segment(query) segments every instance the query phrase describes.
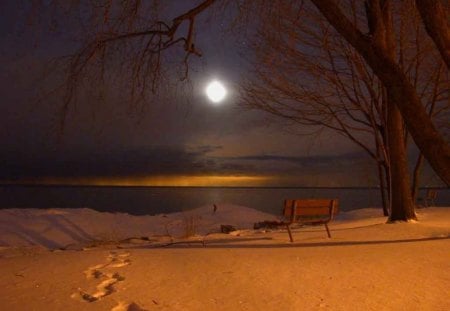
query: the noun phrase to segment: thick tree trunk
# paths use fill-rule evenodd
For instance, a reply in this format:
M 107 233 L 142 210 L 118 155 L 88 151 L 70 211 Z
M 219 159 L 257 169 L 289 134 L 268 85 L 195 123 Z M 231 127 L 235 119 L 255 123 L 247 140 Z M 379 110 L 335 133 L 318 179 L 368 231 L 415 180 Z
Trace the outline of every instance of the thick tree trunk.
M 416 144 L 439 177 L 448 185 L 450 185 L 450 147 L 446 142 L 443 137 L 436 129 L 421 102 L 414 88 L 405 74 L 393 60 L 389 57 L 389 52 L 374 43 L 374 38 L 362 34 L 347 18 L 336 4 L 334 0 L 311 0 L 313 3 L 330 23 L 363 57 L 378 77 L 390 91 L 393 100 L 397 105 Z
M 424 159 L 424 157 L 422 153 L 420 153 L 416 161 L 416 162 L 413 173 L 412 185 L 411 194 L 413 201 L 414 205 L 416 205 L 417 201 L 417 197 L 420 183 L 419 182 L 420 176 L 420 172 L 423 165 Z M 432 118 L 434 110 L 436 106 L 437 94 L 436 89 L 433 96 L 433 100 L 428 113 L 430 117 L 431 118 Z
M 404 136 L 403 121 L 399 110 L 396 104 L 391 98 L 396 98 L 390 94 L 393 91 L 388 90 L 388 99 L 387 103 L 388 107 L 388 140 L 391 177 L 391 211 L 389 217 L 389 222 L 398 221 L 407 221 L 411 219 L 416 219 L 413 202 L 411 197 L 407 157 L 404 142 Z
M 450 68 L 450 39 L 449 16 L 448 8 L 443 5 L 440 0 L 416 0 L 416 5 L 420 14 L 428 34 L 433 40 L 448 68 Z
M 392 193 L 391 198 L 391 212 L 389 217 L 389 221 L 407 221 L 411 219 L 416 219 L 413 203 L 410 190 L 410 181 L 408 167 L 408 161 L 406 147 L 406 131 L 404 127 L 403 119 L 399 109 L 398 97 L 393 95 L 397 90 L 394 88 L 387 87 L 387 119 L 388 133 L 389 155 L 390 160 Z M 396 41 L 394 32 L 393 19 L 391 12 L 389 0 L 384 2 L 385 8 L 379 3 L 382 12 L 383 26 L 381 28 L 384 34 L 384 39 L 379 39 L 375 44 L 388 55 L 391 61 L 395 61 L 396 55 L 395 49 Z M 372 2 L 377 4 L 377 1 Z
M 426 158 L 437 174 L 446 184 L 450 186 L 450 148 L 443 138 L 435 128 L 425 109 L 419 99 L 416 92 L 405 76 L 403 74 L 395 76 L 399 79 L 393 82 L 393 77 L 386 77 L 383 82 L 393 90 L 393 98 L 396 103 L 401 102 L 398 106 L 405 120 L 408 129 L 416 144 L 422 153 Z M 384 66 L 380 64 L 373 66 Z M 409 106 L 403 103 L 409 103 Z

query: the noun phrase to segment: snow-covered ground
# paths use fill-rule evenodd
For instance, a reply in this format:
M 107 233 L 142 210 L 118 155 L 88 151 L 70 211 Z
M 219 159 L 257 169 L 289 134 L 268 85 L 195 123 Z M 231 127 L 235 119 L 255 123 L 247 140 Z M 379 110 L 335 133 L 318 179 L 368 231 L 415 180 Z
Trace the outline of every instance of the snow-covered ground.
M 332 238 L 328 239 L 323 226 L 308 226 L 294 230 L 295 243 L 290 243 L 285 230 L 252 230 L 255 222 L 278 220 L 277 216 L 263 213 L 246 207 L 220 204 L 215 211 L 212 205 L 185 212 L 152 216 L 134 216 L 116 213 L 102 213 L 88 209 L 0 209 L 0 305 L 3 310 L 283 310 L 450 310 L 450 208 L 430 208 L 418 210 L 419 221 L 410 223 L 387 224 L 379 209 L 362 209 L 341 213 L 330 225 Z M 239 230 L 229 234 L 220 233 L 220 225 L 230 225 Z
M 216 206 L 205 206 L 184 212 L 151 216 L 135 216 L 123 213 L 107 213 L 85 208 L 81 209 L 10 209 L 0 210 L 0 247 L 15 246 L 37 246 L 50 249 L 59 249 L 63 248 L 90 245 L 100 242 L 117 242 L 130 238 L 140 238 L 144 237 L 149 239 L 168 238 L 178 239 L 190 236 L 203 236 L 213 233 L 220 232 L 221 225 L 231 225 L 237 229 L 252 229 L 255 222 L 278 219 L 273 215 L 264 213 L 247 207 L 231 205 L 220 205 Z

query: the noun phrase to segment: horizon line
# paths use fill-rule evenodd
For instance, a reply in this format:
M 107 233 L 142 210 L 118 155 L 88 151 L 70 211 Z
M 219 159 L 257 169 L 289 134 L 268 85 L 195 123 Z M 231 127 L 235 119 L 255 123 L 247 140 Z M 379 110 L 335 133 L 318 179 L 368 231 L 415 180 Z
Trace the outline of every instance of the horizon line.
M 276 186 L 272 185 L 260 186 L 246 186 L 208 185 L 210 186 L 202 185 L 124 185 L 104 184 L 100 185 L 90 184 L 62 183 L 58 184 L 40 183 L 6 183 L 0 182 L 0 187 L 11 187 L 15 186 L 28 187 L 74 187 L 111 188 L 221 188 L 238 189 L 242 188 L 261 189 L 380 189 L 380 186 L 345 186 L 347 185 L 339 186 L 303 185 L 296 185 Z M 429 186 L 422 186 L 418 189 L 427 189 L 431 188 L 436 189 L 448 189 L 448 187 L 435 185 L 431 185 Z

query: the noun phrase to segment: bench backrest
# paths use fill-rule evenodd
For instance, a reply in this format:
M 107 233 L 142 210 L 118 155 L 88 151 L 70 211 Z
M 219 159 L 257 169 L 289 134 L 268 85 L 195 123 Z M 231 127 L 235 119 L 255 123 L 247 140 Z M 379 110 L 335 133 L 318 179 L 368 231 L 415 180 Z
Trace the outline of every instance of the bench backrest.
M 322 219 L 327 218 L 331 219 L 338 211 L 338 199 L 289 199 L 284 201 L 284 208 L 283 212 L 284 216 L 291 219 L 291 221 L 295 221 L 298 218 L 320 218 Z

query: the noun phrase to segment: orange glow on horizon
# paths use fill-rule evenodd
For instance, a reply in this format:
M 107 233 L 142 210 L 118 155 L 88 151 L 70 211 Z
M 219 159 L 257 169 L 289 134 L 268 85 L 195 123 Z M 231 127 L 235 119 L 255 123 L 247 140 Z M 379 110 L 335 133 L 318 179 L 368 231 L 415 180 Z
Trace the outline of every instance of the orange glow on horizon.
M 234 187 L 247 186 L 251 187 L 264 186 L 274 177 L 266 176 L 236 175 L 221 176 L 223 175 L 197 175 L 193 176 L 185 175 L 178 175 L 176 176 L 153 176 L 145 177 L 141 176 L 133 177 L 82 177 L 78 178 L 60 177 L 49 177 L 28 179 L 12 182 L 3 182 L 1 183 L 18 184 L 53 185 L 94 186 L 140 186 L 171 187 L 212 187 L 216 186 L 223 187 Z

